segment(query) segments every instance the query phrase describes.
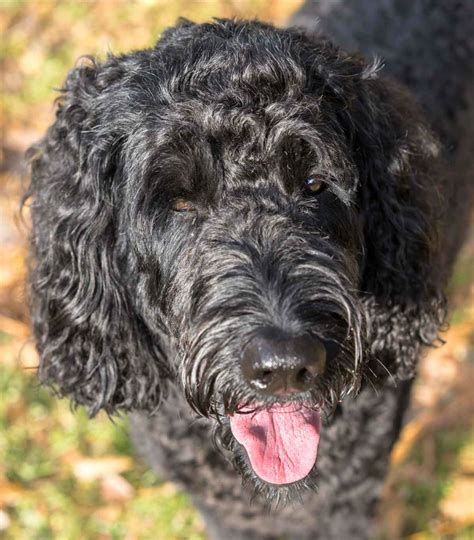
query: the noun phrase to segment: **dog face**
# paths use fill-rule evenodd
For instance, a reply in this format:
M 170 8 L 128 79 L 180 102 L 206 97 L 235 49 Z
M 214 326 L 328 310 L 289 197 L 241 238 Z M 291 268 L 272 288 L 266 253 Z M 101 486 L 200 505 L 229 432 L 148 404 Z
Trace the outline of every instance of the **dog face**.
M 327 129 L 325 115 L 302 96 L 289 113 L 272 114 L 277 98 L 285 99 L 286 88 L 277 87 L 269 101 L 253 111 L 241 111 L 233 105 L 215 103 L 215 95 L 180 103 L 180 112 L 164 109 L 159 123 L 147 126 L 133 139 L 140 151 L 127 155 L 127 171 L 120 172 L 128 188 L 125 232 L 128 245 L 135 246 L 133 272 L 137 279 L 136 297 L 144 320 L 156 319 L 156 308 L 176 351 L 178 373 L 191 404 L 200 414 L 231 412 L 247 401 L 268 403 L 312 391 L 311 403 L 333 398 L 355 380 L 360 369 L 363 323 L 363 311 L 357 296 L 360 276 L 361 234 L 354 198 L 358 179 L 355 165 L 348 158 L 342 134 L 337 137 Z M 311 382 L 298 388 L 284 388 L 292 381 L 279 380 L 277 373 L 267 373 L 268 384 L 263 384 L 258 373 L 244 373 L 245 355 L 255 355 L 248 369 L 272 370 L 254 349 L 264 345 L 273 358 L 278 343 L 290 345 L 299 336 L 311 336 L 322 348 L 324 366 Z M 236 86 L 240 81 L 225 69 L 221 76 Z M 281 66 L 273 66 L 278 78 Z M 235 66 L 237 74 L 246 66 Z M 300 353 L 311 357 L 314 351 Z
M 233 415 L 234 422 L 255 418 L 255 414 L 242 414 L 243 408 L 263 409 L 275 416 L 275 403 L 299 403 L 297 410 L 291 413 L 286 409 L 280 416 L 288 422 L 303 418 L 302 411 L 311 410 L 314 432 L 318 421 L 315 410 L 334 404 L 346 391 L 354 390 L 360 377 L 364 311 L 356 293 L 360 281 L 361 233 L 354 199 L 358 179 L 355 164 L 348 159 L 342 133 L 338 138 L 326 128 L 325 114 L 302 95 L 286 116 L 280 109 L 275 116 L 275 98 L 285 100 L 286 87 L 276 87 L 267 103 L 263 102 L 255 111 L 241 111 L 232 104 L 215 103 L 215 95 L 183 103 L 167 122 L 165 132 L 160 131 L 160 124 L 146 127 L 138 154 L 129 156 L 131 172 L 141 166 L 142 174 L 124 174 L 131 193 L 123 198 L 131 202 L 127 224 L 128 244 L 135 247 L 137 286 L 136 294 L 144 320 L 154 319 L 157 305 L 176 352 L 174 368 L 192 407 L 202 415 L 218 417 Z M 278 461 L 277 455 L 264 459 L 265 480 L 284 485 L 307 476 L 310 464 L 272 475 L 268 463 Z M 241 81 L 224 70 L 222 87 L 230 79 L 234 88 Z M 281 429 L 289 438 L 296 427 L 292 425 Z M 275 443 L 271 445 L 275 454 L 281 451 L 282 442 Z M 277 77 L 283 77 L 278 62 L 273 68 Z M 156 190 L 161 196 L 150 199 L 150 193 Z M 145 146 L 147 161 L 140 164 Z M 256 460 L 263 453 L 255 448 Z M 246 66 L 235 66 L 237 74 Z
M 369 362 L 379 353 L 385 370 L 393 367 L 400 347 L 410 352 L 403 361 L 413 362 L 421 343 L 433 340 L 412 332 L 417 325 L 436 330 L 441 318 L 438 281 L 430 266 L 434 249 L 429 219 L 432 205 L 425 189 L 429 163 L 437 148 L 404 93 L 377 79 L 375 69 L 319 39 L 257 23 L 221 21 L 199 26 L 186 22 L 166 32 L 155 48 L 73 69 L 66 82 L 56 122 L 32 153 L 33 264 L 30 273 L 33 321 L 41 360 L 41 377 L 92 410 L 121 408 L 155 410 L 169 385 L 179 385 L 194 411 L 219 419 L 224 431 L 221 440 L 239 456 L 247 455 L 247 474 L 258 482 L 285 486 L 303 481 L 313 473 L 322 416 L 349 392 L 355 393 L 369 372 L 378 372 Z M 309 456 L 303 463 L 296 454 Z

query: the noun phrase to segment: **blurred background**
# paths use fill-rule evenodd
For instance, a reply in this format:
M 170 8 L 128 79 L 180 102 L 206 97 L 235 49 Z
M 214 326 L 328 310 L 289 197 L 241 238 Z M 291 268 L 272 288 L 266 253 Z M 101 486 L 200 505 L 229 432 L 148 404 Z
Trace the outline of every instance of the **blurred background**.
M 11 540 L 91 540 L 99 539 L 142 540 L 205 539 L 204 526 L 185 496 L 171 484 L 163 482 L 136 460 L 127 433 L 127 418 L 114 418 L 113 423 L 103 414 L 90 422 L 82 409 L 73 414 L 67 401 L 56 400 L 37 384 L 35 373 L 37 358 L 30 339 L 24 290 L 27 225 L 18 223 L 18 202 L 27 173 L 23 159 L 24 149 L 39 138 L 53 118 L 55 91 L 79 55 L 91 53 L 103 58 L 108 51 L 116 53 L 151 46 L 162 31 L 181 15 L 201 22 L 214 16 L 260 18 L 282 26 L 303 0 L 55 0 L 0 0 L 1 136 L 0 175 L 0 538 Z M 379 511 L 377 539 L 474 539 L 474 442 L 472 421 L 474 408 L 474 234 L 473 229 L 459 260 L 449 291 L 452 304 L 451 327 L 445 334 L 446 346 L 429 351 L 421 366 L 408 421 L 392 456 L 392 464 Z

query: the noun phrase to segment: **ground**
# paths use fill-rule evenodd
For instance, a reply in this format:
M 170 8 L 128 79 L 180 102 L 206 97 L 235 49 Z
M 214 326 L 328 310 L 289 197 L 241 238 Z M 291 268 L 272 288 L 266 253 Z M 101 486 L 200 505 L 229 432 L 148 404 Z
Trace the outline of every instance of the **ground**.
M 1 62 L 2 82 L 0 198 L 0 454 L 0 538 L 11 540 L 97 540 L 205 539 L 203 524 L 186 497 L 170 484 L 162 482 L 136 460 L 128 438 L 126 418 L 115 418 L 113 423 L 103 414 L 90 422 L 82 409 L 73 413 L 67 401 L 59 401 L 37 385 L 34 371 L 38 361 L 29 337 L 28 317 L 24 299 L 24 255 L 28 216 L 26 211 L 24 225 L 18 222 L 18 200 L 25 173 L 21 155 L 51 121 L 53 92 L 79 54 L 126 51 L 151 45 L 161 30 L 181 15 L 200 21 L 215 15 L 257 17 L 281 24 L 301 4 L 301 0 L 203 0 L 199 2 L 154 0 L 102 0 L 94 2 L 39 0 L 3 0 L 0 4 Z M 472 435 L 474 368 L 474 227 L 456 268 L 449 290 L 453 309 L 445 346 L 429 351 L 421 366 L 409 418 L 394 452 L 380 510 L 375 540 L 406 538 L 413 540 L 474 538 L 474 439 Z

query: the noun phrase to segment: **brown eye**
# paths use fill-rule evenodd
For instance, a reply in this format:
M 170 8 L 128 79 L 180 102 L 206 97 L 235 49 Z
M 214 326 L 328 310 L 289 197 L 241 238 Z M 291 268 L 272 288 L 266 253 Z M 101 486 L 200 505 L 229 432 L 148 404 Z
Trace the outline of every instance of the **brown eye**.
M 183 198 L 178 198 L 173 200 L 172 206 L 173 210 L 179 212 L 189 212 L 196 211 L 196 207 L 189 201 Z
M 327 185 L 324 181 L 317 177 L 313 175 L 311 175 L 305 179 L 304 183 L 307 190 L 314 194 L 320 193 L 321 192 L 325 189 Z

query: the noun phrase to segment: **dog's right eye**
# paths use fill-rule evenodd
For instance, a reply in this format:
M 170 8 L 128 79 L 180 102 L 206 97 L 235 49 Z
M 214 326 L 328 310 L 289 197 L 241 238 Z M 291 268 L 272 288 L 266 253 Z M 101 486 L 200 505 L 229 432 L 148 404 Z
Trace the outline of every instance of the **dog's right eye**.
M 183 198 L 177 198 L 173 200 L 172 204 L 172 208 L 174 211 L 181 212 L 193 212 L 197 210 L 195 206 L 189 201 Z
M 327 185 L 322 179 L 314 175 L 311 175 L 306 178 L 304 182 L 305 188 L 308 192 L 315 194 L 319 194 L 326 189 Z

